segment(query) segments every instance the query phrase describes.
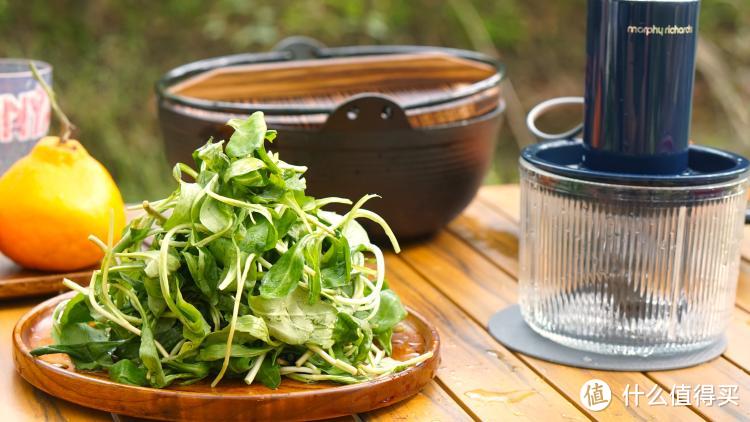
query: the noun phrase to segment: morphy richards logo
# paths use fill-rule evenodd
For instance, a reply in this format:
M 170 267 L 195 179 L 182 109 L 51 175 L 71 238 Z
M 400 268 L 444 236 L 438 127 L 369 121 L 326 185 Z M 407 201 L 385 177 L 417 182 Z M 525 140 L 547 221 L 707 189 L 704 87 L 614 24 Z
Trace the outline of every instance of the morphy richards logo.
M 648 26 L 631 26 L 626 29 L 629 34 L 641 34 L 647 36 L 657 35 L 661 36 L 672 35 L 689 35 L 694 33 L 694 28 L 692 25 L 684 26 L 678 26 L 674 25 L 666 26 L 658 26 L 654 25 Z

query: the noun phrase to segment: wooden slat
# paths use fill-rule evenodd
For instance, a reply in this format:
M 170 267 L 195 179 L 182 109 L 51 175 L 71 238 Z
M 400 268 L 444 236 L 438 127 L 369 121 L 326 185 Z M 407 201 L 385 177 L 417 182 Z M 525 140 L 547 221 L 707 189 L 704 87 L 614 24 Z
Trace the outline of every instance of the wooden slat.
M 399 420 L 442 421 L 448 422 L 455 421 L 472 421 L 471 417 L 434 381 L 416 396 L 406 401 L 401 402 L 393 406 L 375 411 L 364 415 L 359 415 L 360 419 L 367 421 L 387 422 Z
M 437 288 L 476 320 L 484 325 L 495 312 L 517 302 L 517 284 L 511 277 L 452 234 L 444 233 L 438 235 L 428 243 L 407 249 L 401 254 L 403 259 L 434 284 Z M 519 355 L 517 356 L 539 373 L 571 402 L 578 403 L 581 386 L 587 381 L 594 378 L 600 379 L 608 383 L 614 392 L 622 392 L 628 384 L 632 385 L 637 384 L 642 388 L 653 385 L 653 381 L 641 373 L 628 373 L 587 370 L 559 365 Z M 641 419 L 672 420 L 687 420 L 696 419 L 697 415 L 689 409 L 681 408 L 673 409 L 641 407 L 635 408 L 625 406 L 624 399 L 618 394 L 605 412 L 591 413 L 591 417 L 600 420 L 614 420 L 624 417 Z M 389 274 L 393 272 L 393 266 L 389 266 Z
M 728 343 L 727 349 L 723 355 L 729 360 L 746 371 L 750 373 L 750 313 L 736 307 L 733 318 L 727 331 Z
M 744 228 L 744 237 L 745 241 L 743 243 L 741 248 L 741 252 L 744 258 L 748 260 L 750 260 L 750 225 L 746 225 Z
M 743 259 L 740 263 L 740 274 L 738 282 L 736 304 L 746 311 L 750 312 L 750 262 Z M 743 243 L 746 244 L 750 243 L 750 236 L 748 236 Z
M 397 257 L 389 255 L 387 259 L 388 283 L 400 295 L 404 302 L 418 310 L 437 327 L 441 337 L 441 366 L 438 372 L 438 379 L 472 415 L 482 420 L 505 420 L 522 416 L 532 420 L 586 419 L 579 411 L 511 353 L 496 343 L 482 327 L 471 319 L 430 284 Z
M 495 185 L 481 188 L 478 194 L 478 199 L 499 211 L 503 214 L 511 218 L 512 221 L 520 222 L 520 185 Z
M 468 206 L 466 210 L 449 225 L 448 229 L 467 241 L 476 249 L 482 253 L 487 254 L 492 260 L 497 262 L 513 276 L 518 276 L 518 235 L 519 229 L 517 223 L 509 218 L 497 218 L 489 221 L 485 216 L 493 211 L 489 204 L 479 200 L 475 200 Z
M 717 359 L 709 363 L 691 368 L 672 371 L 659 372 L 658 376 L 660 384 L 671 387 L 675 385 L 686 385 L 694 387 L 700 385 L 714 385 L 718 396 L 720 385 L 736 385 L 739 389 L 739 406 L 732 405 L 720 406 L 700 406 L 695 409 L 710 420 L 723 421 L 750 421 L 750 411 L 750 376 L 738 376 L 739 369 L 734 365 L 724 359 Z

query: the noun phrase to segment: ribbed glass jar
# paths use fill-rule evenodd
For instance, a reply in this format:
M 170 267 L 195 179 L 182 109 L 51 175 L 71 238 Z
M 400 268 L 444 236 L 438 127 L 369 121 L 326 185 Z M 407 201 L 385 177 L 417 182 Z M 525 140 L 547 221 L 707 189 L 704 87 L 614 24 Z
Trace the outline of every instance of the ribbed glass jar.
M 521 185 L 520 306 L 526 322 L 538 333 L 566 346 L 602 354 L 635 355 L 669 354 L 698 349 L 719 340 L 728 324 L 735 301 L 743 226 L 746 204 L 747 174 L 720 184 L 696 186 L 664 187 L 610 184 L 573 179 L 547 172 L 521 158 Z

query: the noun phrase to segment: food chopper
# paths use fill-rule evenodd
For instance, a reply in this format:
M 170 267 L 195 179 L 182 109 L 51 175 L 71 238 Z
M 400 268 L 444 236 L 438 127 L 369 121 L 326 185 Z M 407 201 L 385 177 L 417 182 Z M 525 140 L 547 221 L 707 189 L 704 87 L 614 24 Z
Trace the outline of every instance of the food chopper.
M 690 365 L 719 355 L 725 346 L 723 335 L 734 307 L 747 193 L 748 161 L 739 155 L 689 143 L 700 0 L 588 0 L 586 98 L 559 98 L 541 103 L 527 116 L 530 130 L 545 142 L 525 148 L 521 157 L 520 313 L 524 324 L 538 336 L 536 349 L 543 343 L 566 349 L 560 356 L 580 351 L 609 363 L 598 365 L 553 358 L 528 345 L 507 344 L 514 349 L 562 363 L 607 369 L 663 369 L 688 365 L 684 362 L 671 364 L 664 358 L 691 355 Z M 552 108 L 569 103 L 585 103 L 585 119 L 582 126 L 563 134 L 546 134 L 536 127 L 536 118 Z M 504 344 L 508 338 L 494 317 L 489 328 Z M 650 358 L 667 362 L 657 368 L 642 365 Z M 582 132 L 583 140 L 571 139 Z

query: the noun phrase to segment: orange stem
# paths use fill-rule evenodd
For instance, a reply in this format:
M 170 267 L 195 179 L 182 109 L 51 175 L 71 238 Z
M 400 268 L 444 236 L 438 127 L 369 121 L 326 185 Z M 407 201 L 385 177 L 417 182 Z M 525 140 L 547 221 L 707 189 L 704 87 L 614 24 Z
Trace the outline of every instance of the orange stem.
M 34 77 L 42 87 L 49 98 L 51 106 L 61 125 L 60 143 L 63 144 L 70 138 L 72 131 L 76 128 L 62 110 L 57 101 L 55 93 L 52 89 L 40 75 L 34 61 L 29 61 L 29 66 Z

